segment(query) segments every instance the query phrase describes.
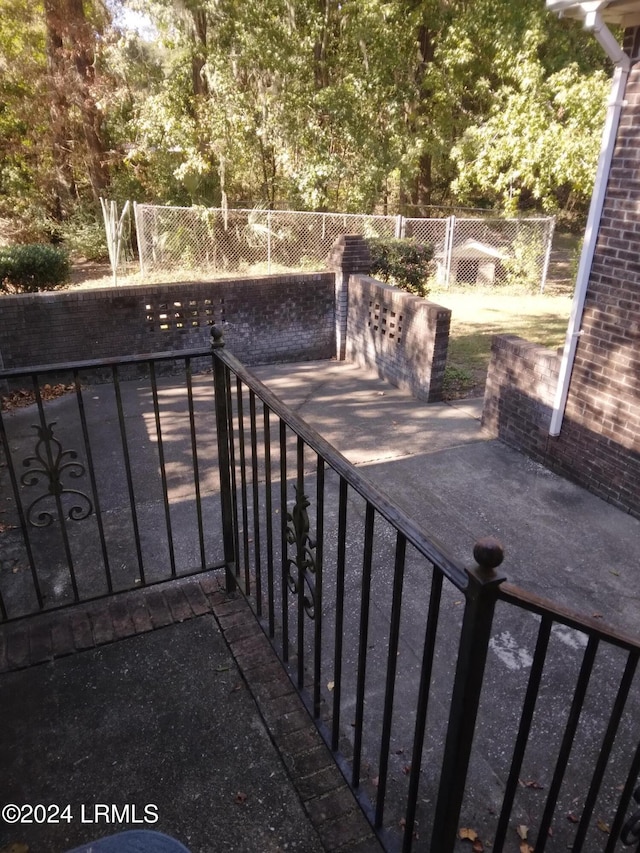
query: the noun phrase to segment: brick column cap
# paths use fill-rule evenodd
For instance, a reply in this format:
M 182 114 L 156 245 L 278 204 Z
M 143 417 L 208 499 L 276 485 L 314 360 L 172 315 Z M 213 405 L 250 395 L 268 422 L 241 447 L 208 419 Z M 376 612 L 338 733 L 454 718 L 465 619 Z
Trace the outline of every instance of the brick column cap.
M 371 255 L 365 238 L 361 235 L 340 235 L 334 243 L 327 258 L 327 266 L 330 270 L 347 273 L 369 273 L 371 264 Z

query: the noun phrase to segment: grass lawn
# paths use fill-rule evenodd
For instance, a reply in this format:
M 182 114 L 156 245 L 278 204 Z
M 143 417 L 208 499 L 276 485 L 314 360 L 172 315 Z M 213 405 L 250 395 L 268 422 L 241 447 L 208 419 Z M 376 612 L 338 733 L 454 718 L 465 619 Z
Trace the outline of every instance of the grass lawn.
M 435 290 L 430 292 L 428 299 L 452 310 L 452 316 L 447 365 L 445 377 L 445 399 L 482 395 L 490 356 L 492 337 L 498 334 L 516 334 L 528 340 L 553 349 L 563 344 L 571 308 L 571 293 L 566 289 L 564 293 L 519 295 L 485 290 L 477 292 L 467 289 L 463 291 Z

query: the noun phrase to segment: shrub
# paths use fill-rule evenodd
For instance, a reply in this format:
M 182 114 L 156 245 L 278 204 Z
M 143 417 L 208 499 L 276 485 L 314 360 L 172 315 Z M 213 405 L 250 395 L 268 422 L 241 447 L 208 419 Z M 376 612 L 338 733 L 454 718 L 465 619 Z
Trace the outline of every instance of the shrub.
M 97 219 L 92 211 L 78 209 L 68 218 L 64 222 L 56 223 L 53 232 L 75 258 L 83 258 L 90 261 L 107 261 L 109 257 L 104 224 L 101 219 Z
M 420 296 L 426 296 L 428 292 L 427 280 L 430 272 L 430 263 L 433 256 L 433 247 L 429 245 L 418 244 L 412 240 L 404 239 L 392 239 L 372 238 L 367 240 L 372 260 L 370 271 L 372 275 L 377 276 L 385 282 L 390 282 L 402 289 Z
M 544 254 L 544 250 L 541 240 L 537 239 L 531 240 L 519 235 L 512 244 L 510 257 L 504 259 L 502 265 L 506 273 L 506 283 L 511 286 L 517 286 L 529 291 L 535 291 L 540 288 L 541 276 Z
M 44 290 L 54 290 L 63 286 L 69 280 L 70 270 L 69 256 L 65 250 L 43 244 L 28 244 L 4 248 L 0 248 L 0 291 L 10 293 L 36 292 Z

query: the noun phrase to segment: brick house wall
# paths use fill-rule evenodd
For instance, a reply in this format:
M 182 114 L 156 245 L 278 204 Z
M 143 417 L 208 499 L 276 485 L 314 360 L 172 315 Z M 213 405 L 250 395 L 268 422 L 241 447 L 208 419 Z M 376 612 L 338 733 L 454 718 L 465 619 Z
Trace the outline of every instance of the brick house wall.
M 640 64 L 632 66 L 627 85 L 587 292 L 580 336 L 571 378 L 564 422 L 559 437 L 548 437 L 536 406 L 550 404 L 549 394 L 522 379 L 528 370 L 526 353 L 511 351 L 511 366 L 506 363 L 508 348 L 499 342 L 493 352 L 485 401 L 484 424 L 496 434 L 624 510 L 640 517 Z M 635 60 L 639 55 L 640 27 L 626 32 L 625 47 Z M 551 364 L 555 355 L 538 356 L 539 362 Z

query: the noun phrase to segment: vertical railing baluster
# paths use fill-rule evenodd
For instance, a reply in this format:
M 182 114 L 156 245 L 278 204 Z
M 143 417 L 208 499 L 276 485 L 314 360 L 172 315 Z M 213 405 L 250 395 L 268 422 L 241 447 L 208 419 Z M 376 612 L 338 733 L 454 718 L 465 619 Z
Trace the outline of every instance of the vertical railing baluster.
M 193 393 L 193 387 L 191 359 L 187 356 L 185 359 L 185 372 L 187 384 L 187 389 L 188 407 L 191 441 L 192 467 L 193 471 L 196 506 L 196 513 L 199 541 L 200 561 L 202 570 L 206 570 L 206 556 L 200 482 L 198 453 L 197 448 L 197 439 Z
M 304 603 L 305 595 L 305 571 L 301 560 L 302 556 L 299 552 L 296 556 L 297 570 L 297 683 L 298 689 L 303 689 L 304 685 L 304 621 L 305 607 Z M 302 500 L 304 493 L 304 441 L 299 435 L 297 441 L 297 501 Z
M 267 567 L 267 591 L 268 613 L 269 636 L 273 637 L 275 633 L 274 572 L 273 535 L 273 511 L 272 490 L 270 412 L 265 403 L 263 407 L 265 466 L 265 497 L 266 531 Z
M 420 681 L 416 711 L 416 719 L 405 819 L 405 826 L 403 840 L 403 852 L 408 853 L 412 848 L 422 761 L 422 757 L 432 675 L 443 580 L 443 574 L 433 565 L 431 587 L 423 648 Z
M 145 577 L 135 496 L 129 452 L 122 398 L 117 365 L 112 365 L 112 373 L 117 409 L 120 434 L 130 507 L 136 552 L 141 585 L 145 586 Z
M 574 853 L 579 853 L 582 849 L 592 815 L 616 735 L 637 668 L 640 653 L 636 651 L 629 654 L 605 734 L 584 806 L 573 847 Z
M 444 753 L 430 846 L 431 853 L 450 853 L 454 848 L 458 822 L 463 799 L 475 728 L 498 589 L 504 578 L 496 575 L 494 570 L 503 561 L 503 549 L 496 540 L 488 539 L 479 541 L 474 548 L 474 555 L 479 567 L 467 571 L 468 585 L 465 591 L 466 602 L 461 633 Z
M 8 619 L 8 614 L 4 600 L 1 590 L 0 591 L 0 621 L 4 621 Z
M 256 595 L 256 611 L 259 619 L 262 615 L 262 577 L 261 554 L 260 516 L 259 493 L 259 481 L 256 413 L 256 400 L 255 393 L 251 388 L 249 393 L 250 409 L 250 424 L 252 467 L 252 485 L 254 536 L 254 552 Z
M 522 764 L 528 743 L 537 698 L 543 673 L 552 625 L 552 618 L 546 614 L 542 619 L 539 627 L 537 641 L 525 695 L 509 773 L 505 787 L 505 792 L 494 841 L 494 847 L 497 851 L 501 851 L 505 841 L 512 809 L 519 782 Z
M 640 778 L 640 744 L 638 744 L 632 760 L 629 772 L 620 797 L 616 814 L 612 823 L 607 844 L 604 853 L 614 853 L 625 823 L 627 810 L 633 794 L 634 790 L 637 786 Z
M 27 520 L 22 504 L 18 482 L 5 425 L 0 406 L 0 438 L 4 452 L 8 472 L 12 488 L 22 535 L 27 555 L 34 590 L 39 609 L 43 609 L 44 601 L 41 589 L 30 539 Z M 2 609 L 3 619 L 8 619 L 8 614 L 3 604 Z
M 216 425 L 220 487 L 221 511 L 226 582 L 226 592 L 232 592 L 236 587 L 235 575 L 236 571 L 236 546 L 231 475 L 232 465 L 230 449 L 231 439 L 229 424 L 229 374 L 227 368 L 217 355 L 217 350 L 225 345 L 220 327 L 213 326 L 211 331 L 213 360 Z
M 176 577 L 176 567 L 174 546 L 172 532 L 171 517 L 169 503 L 167 479 L 159 404 L 155 365 L 153 361 L 149 361 L 150 376 L 156 433 L 163 499 L 165 520 L 171 575 L 172 579 Z
M 250 564 L 249 555 L 249 532 L 246 463 L 243 394 L 243 384 L 240 378 L 236 376 L 236 392 L 237 410 L 239 455 L 241 490 L 242 530 L 242 549 L 244 573 L 244 594 L 248 596 L 251 592 Z
M 113 585 L 105 534 L 94 466 L 85 408 L 79 376 L 79 372 L 76 368 L 73 372 L 75 390 L 83 436 L 93 500 L 104 566 L 107 579 L 107 585 L 109 593 L 113 593 Z
M 359 629 L 358 656 L 357 672 L 354 741 L 354 748 L 352 768 L 352 784 L 356 789 L 360 783 L 360 771 L 364 717 L 364 704 L 368 642 L 370 599 L 373 552 L 373 545 L 375 510 L 371 503 L 367 502 L 365 516 L 363 559 Z
M 324 487 L 325 477 L 324 460 L 318 454 L 316 474 L 316 560 L 314 612 L 314 679 L 313 702 L 314 715 L 316 719 L 320 716 L 321 698 L 322 637 L 323 605 L 323 571 L 324 549 Z
M 390 741 L 393 714 L 401 613 L 406 551 L 406 539 L 399 531 L 396 536 L 396 544 L 394 568 L 391 613 L 385 689 L 385 697 L 382 724 L 382 730 L 378 771 L 378 783 L 376 796 L 375 825 L 378 829 L 382 827 L 387 784 Z
M 74 564 L 61 497 L 56 489 L 54 496 L 65 554 L 75 603 L 80 601 Z M 31 376 L 41 427 L 41 433 L 45 448 L 49 471 L 53 471 L 55 467 L 49 434 L 49 425 L 47 424 L 37 374 Z
M 340 733 L 341 695 L 342 687 L 342 656 L 343 642 L 344 600 L 346 557 L 347 507 L 347 493 L 348 485 L 345 479 L 340 476 L 339 491 L 337 556 L 336 565 L 336 599 L 335 626 L 333 692 L 332 739 L 331 746 L 334 751 L 338 750 Z
M 287 529 L 287 460 L 286 437 L 286 423 L 280 418 L 279 426 L 280 472 L 280 499 L 281 543 L 281 609 L 282 631 L 282 656 L 285 663 L 289 661 L 289 623 L 288 600 L 288 552 Z
M 240 577 L 241 571 L 238 508 L 237 481 L 237 470 L 235 454 L 235 436 L 231 382 L 231 370 L 225 366 L 226 400 L 228 445 L 231 481 L 232 523 L 234 542 L 234 564 L 236 581 Z
M 596 655 L 600 639 L 592 635 L 589 638 L 583 659 L 558 756 L 538 832 L 536 844 L 536 853 L 543 853 L 548 839 L 558 797 L 573 744 Z

